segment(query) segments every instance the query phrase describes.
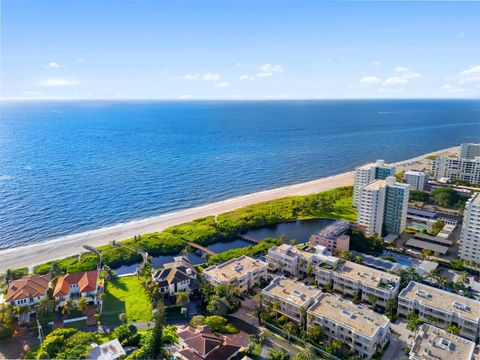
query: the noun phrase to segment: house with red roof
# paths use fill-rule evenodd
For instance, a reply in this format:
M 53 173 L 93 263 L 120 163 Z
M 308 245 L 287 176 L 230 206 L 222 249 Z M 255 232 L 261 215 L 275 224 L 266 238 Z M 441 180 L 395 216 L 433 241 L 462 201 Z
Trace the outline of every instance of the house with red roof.
M 47 290 L 49 289 L 51 281 L 51 277 L 48 273 L 47 275 L 32 275 L 26 276 L 20 279 L 11 281 L 4 301 L 11 306 L 18 306 L 29 309 L 26 311 L 18 312 L 17 317 L 20 323 L 30 322 L 30 316 L 36 312 L 36 305 L 39 301 L 47 296 Z
M 57 300 L 59 307 L 63 305 L 66 300 L 76 300 L 82 297 L 86 298 L 91 304 L 97 304 L 97 295 L 99 291 L 99 271 L 89 271 L 83 272 L 62 275 L 58 279 L 52 296 Z
M 242 349 L 242 347 L 232 343 L 225 337 L 216 336 L 208 326 L 199 326 L 196 328 L 189 326 L 179 329 L 177 332 L 179 339 L 179 350 L 174 354 L 177 358 L 187 360 L 228 360 L 234 358 Z

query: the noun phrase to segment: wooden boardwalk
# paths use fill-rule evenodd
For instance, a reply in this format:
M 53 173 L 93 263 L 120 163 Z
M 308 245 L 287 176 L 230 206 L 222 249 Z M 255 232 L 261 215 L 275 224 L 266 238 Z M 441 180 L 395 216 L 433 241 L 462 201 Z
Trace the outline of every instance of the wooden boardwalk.
M 187 245 L 190 247 L 200 251 L 203 252 L 209 256 L 213 255 L 216 253 L 198 244 L 191 242 L 187 242 Z
M 238 237 L 249 242 L 256 244 L 260 243 L 260 240 L 252 236 L 251 236 L 244 234 L 237 234 L 237 238 Z

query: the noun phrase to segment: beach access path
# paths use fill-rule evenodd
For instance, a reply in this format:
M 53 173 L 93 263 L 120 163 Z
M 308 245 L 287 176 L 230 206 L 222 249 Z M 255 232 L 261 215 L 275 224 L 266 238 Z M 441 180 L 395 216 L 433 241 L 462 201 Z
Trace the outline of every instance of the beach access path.
M 161 231 L 171 226 L 191 221 L 198 218 L 213 215 L 213 216 L 252 204 L 290 196 L 311 194 L 343 186 L 353 185 L 353 171 L 337 175 L 302 183 L 259 192 L 229 199 L 205 205 L 148 218 L 63 237 L 32 245 L 0 250 L 0 274 L 8 269 L 24 267 L 30 267 L 47 262 L 79 254 L 86 251 L 83 247 L 87 245 L 96 247 L 107 244 L 114 240 L 119 241 L 138 235 Z M 458 154 L 459 148 L 456 147 L 437 151 L 414 158 L 396 163 L 397 171 L 401 171 L 416 168 L 420 170 L 428 165 L 427 157 L 439 154 L 446 155 L 454 153 Z

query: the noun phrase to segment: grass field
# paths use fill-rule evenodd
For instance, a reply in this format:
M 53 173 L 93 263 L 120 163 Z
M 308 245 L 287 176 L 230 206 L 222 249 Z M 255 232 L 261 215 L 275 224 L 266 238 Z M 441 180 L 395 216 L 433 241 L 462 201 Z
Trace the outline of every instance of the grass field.
M 103 322 L 109 324 L 116 324 L 120 323 L 119 314 L 126 313 L 128 322 L 144 321 L 148 321 L 152 319 L 151 306 L 143 290 L 137 277 L 133 276 L 116 278 L 109 282 L 106 287 L 106 298 L 104 306 L 104 311 L 102 315 Z
M 353 200 L 353 196 L 342 198 L 334 203 L 332 212 L 319 212 L 312 216 L 306 218 L 322 218 L 322 217 L 334 219 L 339 219 L 353 221 L 357 221 L 357 216 L 356 209 L 352 206 Z

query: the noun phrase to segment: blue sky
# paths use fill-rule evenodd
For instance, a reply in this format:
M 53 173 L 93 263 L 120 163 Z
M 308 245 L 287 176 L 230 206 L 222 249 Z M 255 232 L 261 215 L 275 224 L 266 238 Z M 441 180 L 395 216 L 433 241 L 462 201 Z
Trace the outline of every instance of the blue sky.
M 193 1 L 61 0 L 1 0 L 1 94 L 2 98 L 68 99 L 77 98 L 162 99 L 315 99 L 348 98 L 467 98 L 480 97 L 480 2 L 397 2 L 249 1 Z

